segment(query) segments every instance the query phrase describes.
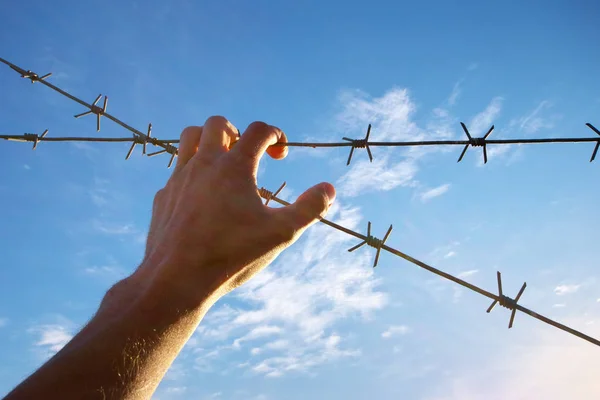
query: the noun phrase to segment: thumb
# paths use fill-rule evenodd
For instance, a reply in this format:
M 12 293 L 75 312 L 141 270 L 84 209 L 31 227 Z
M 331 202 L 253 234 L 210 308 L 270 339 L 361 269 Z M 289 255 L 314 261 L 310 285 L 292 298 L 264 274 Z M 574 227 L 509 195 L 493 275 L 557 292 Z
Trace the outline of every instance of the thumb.
M 334 187 L 330 183 L 323 182 L 310 188 L 300 195 L 294 203 L 284 209 L 289 218 L 294 228 L 299 231 L 304 230 L 317 221 L 320 217 L 324 217 L 335 198 L 336 194 Z

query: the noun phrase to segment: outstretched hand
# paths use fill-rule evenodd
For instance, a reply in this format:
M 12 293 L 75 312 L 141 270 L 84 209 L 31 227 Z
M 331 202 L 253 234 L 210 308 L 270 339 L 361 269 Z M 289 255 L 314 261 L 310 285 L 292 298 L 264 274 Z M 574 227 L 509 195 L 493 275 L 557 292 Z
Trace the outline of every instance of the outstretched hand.
M 323 182 L 305 191 L 292 205 L 281 208 L 271 208 L 264 205 L 258 193 L 256 179 L 259 162 L 265 152 L 275 159 L 283 159 L 287 154 L 287 146 L 270 146 L 288 139 L 279 128 L 260 122 L 253 122 L 240 137 L 237 129 L 226 118 L 214 116 L 208 119 L 202 127 L 188 127 L 182 132 L 177 163 L 173 173 L 166 185 L 156 193 L 144 260 L 134 277 L 143 281 L 142 285 L 157 285 L 161 293 L 178 298 L 193 306 L 201 302 L 212 302 L 249 279 L 275 259 L 280 252 L 298 239 L 302 232 L 325 214 L 336 196 L 333 186 Z
M 186 128 L 181 135 L 178 162 L 168 182 L 155 196 L 145 255 L 140 267 L 130 276 L 116 283 L 106 294 L 96 314 L 80 332 L 50 360 L 13 390 L 6 398 L 11 400 L 41 398 L 60 394 L 60 399 L 102 398 L 149 399 L 170 365 L 195 330 L 208 309 L 223 295 L 242 284 L 269 264 L 284 249 L 295 241 L 303 231 L 326 213 L 335 196 L 335 190 L 330 184 L 322 183 L 307 190 L 291 205 L 281 208 L 269 208 L 262 203 L 256 185 L 257 167 L 264 152 L 277 160 L 286 157 L 287 147 L 272 144 L 286 141 L 285 135 L 278 128 L 259 122 L 252 123 L 240 138 L 237 129 L 223 117 L 210 117 L 203 126 Z

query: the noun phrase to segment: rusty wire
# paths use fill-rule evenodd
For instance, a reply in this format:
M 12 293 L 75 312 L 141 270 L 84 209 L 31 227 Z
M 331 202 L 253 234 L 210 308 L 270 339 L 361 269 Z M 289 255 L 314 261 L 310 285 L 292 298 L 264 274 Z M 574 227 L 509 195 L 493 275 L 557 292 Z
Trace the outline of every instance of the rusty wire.
M 491 304 L 485 312 L 490 313 L 497 303 L 511 311 L 511 314 L 508 327 L 510 329 L 513 325 L 516 311 L 520 311 L 530 316 L 587 341 L 600 347 L 600 341 L 583 333 L 537 313 L 519 304 L 518 303 L 526 287 L 525 282 L 514 299 L 503 294 L 501 272 L 497 271 L 498 293 L 497 295 L 429 265 L 423 262 L 385 244 L 392 230 L 392 226 L 389 227 L 383 239 L 379 239 L 371 235 L 371 222 L 368 223 L 368 230 L 366 236 L 335 223 L 324 218 L 320 218 L 320 222 L 361 240 L 362 242 L 347 250 L 351 252 L 366 244 L 373 247 L 377 250 L 373 266 L 374 269 L 377 266 L 380 250 L 385 250 L 417 266 L 471 290 L 492 300 Z M 263 187 L 258 190 L 258 194 L 267 201 L 273 201 L 287 207 L 290 203 L 277 197 L 275 193 L 269 191 Z M 284 183 L 276 193 L 281 191 L 285 185 L 285 181 Z
M 148 126 L 147 133 L 141 132 L 106 112 L 108 99 L 105 95 L 102 107 L 97 105 L 103 95 L 98 96 L 93 103 L 89 104 L 46 81 L 51 73 L 41 76 L 29 70 L 25 70 L 1 58 L 0 62 L 4 63 L 17 72 L 24 78 L 30 79 L 32 83 L 39 82 L 89 109 L 74 116 L 78 118 L 92 114 L 96 115 L 96 128 L 99 132 L 101 117 L 105 117 L 134 133 L 132 137 L 111 138 L 105 137 L 48 137 L 46 129 L 41 135 L 30 133 L 11 135 L 0 135 L 0 139 L 23 142 L 32 142 L 34 150 L 42 141 L 55 142 L 128 142 L 132 144 L 127 153 L 126 160 L 130 157 L 137 144 L 143 145 L 142 155 L 153 156 L 165 153 L 172 154 L 168 166 L 172 165 L 174 159 L 177 155 L 177 149 L 173 144 L 179 143 L 179 139 L 163 140 L 152 137 L 152 124 Z M 526 287 L 525 282 L 514 299 L 503 294 L 501 273 L 497 271 L 498 294 L 495 294 L 431 266 L 385 244 L 392 231 L 392 226 L 389 227 L 383 239 L 376 238 L 371 233 L 371 223 L 369 222 L 366 236 L 320 217 L 320 222 L 361 240 L 358 244 L 347 250 L 352 252 L 365 245 L 377 249 L 373 267 L 377 266 L 382 249 L 432 273 L 458 284 L 492 300 L 486 312 L 490 313 L 497 304 L 512 311 L 508 327 L 512 328 L 516 312 L 519 311 L 598 346 L 600 346 L 600 341 L 537 313 L 523 306 L 518 303 Z M 457 161 L 461 161 L 469 147 L 482 147 L 484 163 L 487 163 L 487 145 L 597 142 L 589 162 L 593 162 L 600 147 L 600 131 L 590 123 L 585 124 L 599 136 L 599 137 L 520 139 L 487 139 L 494 129 L 493 124 L 485 135 L 479 138 L 472 137 L 465 124 L 461 122 L 461 126 L 468 140 L 441 140 L 386 142 L 370 142 L 371 125 L 368 126 L 365 138 L 359 139 L 343 138 L 344 142 L 279 142 L 273 146 L 306 147 L 316 148 L 325 147 L 351 147 L 347 163 L 349 165 L 356 148 L 365 148 L 371 162 L 373 158 L 370 147 L 386 146 L 395 147 L 460 145 L 464 147 Z M 291 204 L 277 197 L 285 186 L 285 181 L 275 193 L 263 188 L 258 189 L 259 196 L 265 199 L 265 205 L 272 201 L 286 206 Z M 147 154 L 147 144 L 162 148 L 162 150 Z

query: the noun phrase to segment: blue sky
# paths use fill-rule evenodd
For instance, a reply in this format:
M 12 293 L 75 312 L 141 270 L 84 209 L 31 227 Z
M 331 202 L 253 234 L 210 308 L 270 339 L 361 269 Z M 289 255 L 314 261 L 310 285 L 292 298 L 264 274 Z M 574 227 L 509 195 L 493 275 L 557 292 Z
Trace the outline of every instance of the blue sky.
M 594 136 L 584 123 L 600 124 L 600 98 L 597 5 L 594 1 L 414 2 L 203 2 L 32 2 L 22 5 L 4 1 L 0 6 L 1 57 L 41 74 L 53 71 L 52 82 L 91 102 L 100 93 L 109 95 L 109 112 L 143 131 L 150 121 L 158 138 L 177 138 L 184 126 L 201 124 L 210 114 L 223 114 L 240 128 L 257 119 L 281 126 L 291 140 L 337 141 L 343 136 L 361 138 L 371 122 L 373 140 L 461 138 L 460 120 L 477 136 L 495 124 L 494 138 L 570 136 Z M 599 398 L 600 359 L 594 346 L 523 315 L 517 315 L 514 329 L 506 330 L 509 312 L 499 308 L 486 315 L 487 299 L 461 289 L 388 254 L 382 254 L 377 270 L 371 270 L 373 248 L 346 253 L 356 241 L 325 226 L 315 226 L 260 276 L 216 304 L 174 364 L 156 394 L 156 399 L 334 399 L 399 398 L 433 400 L 531 398 Z M 455 163 L 461 149 L 373 149 L 374 161 L 358 150 L 350 167 L 345 166 L 348 149 L 292 149 L 286 161 L 263 161 L 258 184 L 273 189 L 288 181 L 283 197 L 292 200 L 308 186 L 326 179 L 337 187 L 338 197 L 330 219 L 362 232 L 370 219 L 376 236 L 395 225 L 388 244 L 494 292 L 496 270 L 503 271 L 505 291 L 511 296 L 527 281 L 521 304 L 600 338 L 600 279 L 597 240 L 600 164 L 588 162 L 593 144 L 489 147 L 490 162 L 483 167 L 479 150 L 470 149 L 461 164 Z M 139 150 L 126 162 L 127 144 L 41 143 L 35 152 L 28 143 L 1 142 L 0 147 L 0 244 L 0 395 L 7 392 L 57 350 L 90 318 L 107 287 L 133 270 L 141 259 L 153 195 L 169 178 L 168 157 L 144 158 Z M 43 86 L 28 83 L 7 67 L 0 68 L 0 132 L 5 133 L 43 132 L 56 136 L 96 136 L 93 118 L 75 120 L 72 116 L 85 110 Z M 130 134 L 106 119 L 100 135 L 118 137 Z

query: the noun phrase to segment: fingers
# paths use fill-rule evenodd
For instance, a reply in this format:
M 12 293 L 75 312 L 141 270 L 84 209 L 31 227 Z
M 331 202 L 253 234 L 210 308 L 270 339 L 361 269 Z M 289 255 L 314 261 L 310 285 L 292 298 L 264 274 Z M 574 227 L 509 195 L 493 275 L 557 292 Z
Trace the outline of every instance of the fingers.
M 260 159 L 267 149 L 269 154 L 274 158 L 279 159 L 285 157 L 287 151 L 287 147 L 273 147 L 269 149 L 269 146 L 283 140 L 287 141 L 284 133 L 278 128 L 267 124 L 263 122 L 253 122 L 246 130 L 237 144 L 232 150 L 250 161 L 254 173 L 256 174 Z
M 228 151 L 231 144 L 237 140 L 238 136 L 238 131 L 232 123 L 222 116 L 212 116 L 207 119 L 202 129 L 202 137 L 201 137 L 196 157 L 203 159 L 212 161 Z
M 288 147 L 286 146 L 269 146 L 266 151 L 272 158 L 278 160 L 282 159 L 286 157 L 288 153 Z M 278 142 L 281 143 L 287 143 L 287 137 L 284 132 L 281 132 L 281 136 L 279 138 Z
M 296 231 L 303 231 L 324 216 L 335 199 L 336 194 L 335 189 L 331 184 L 323 182 L 310 188 L 300 195 L 296 201 L 291 205 L 281 209 L 280 212 L 285 215 L 287 226 Z
M 187 163 L 197 152 L 203 130 L 202 127 L 196 126 L 191 126 L 184 129 L 181 134 L 180 139 L 180 143 L 178 151 L 178 155 L 175 170 L 179 170 L 180 169 L 187 164 Z

